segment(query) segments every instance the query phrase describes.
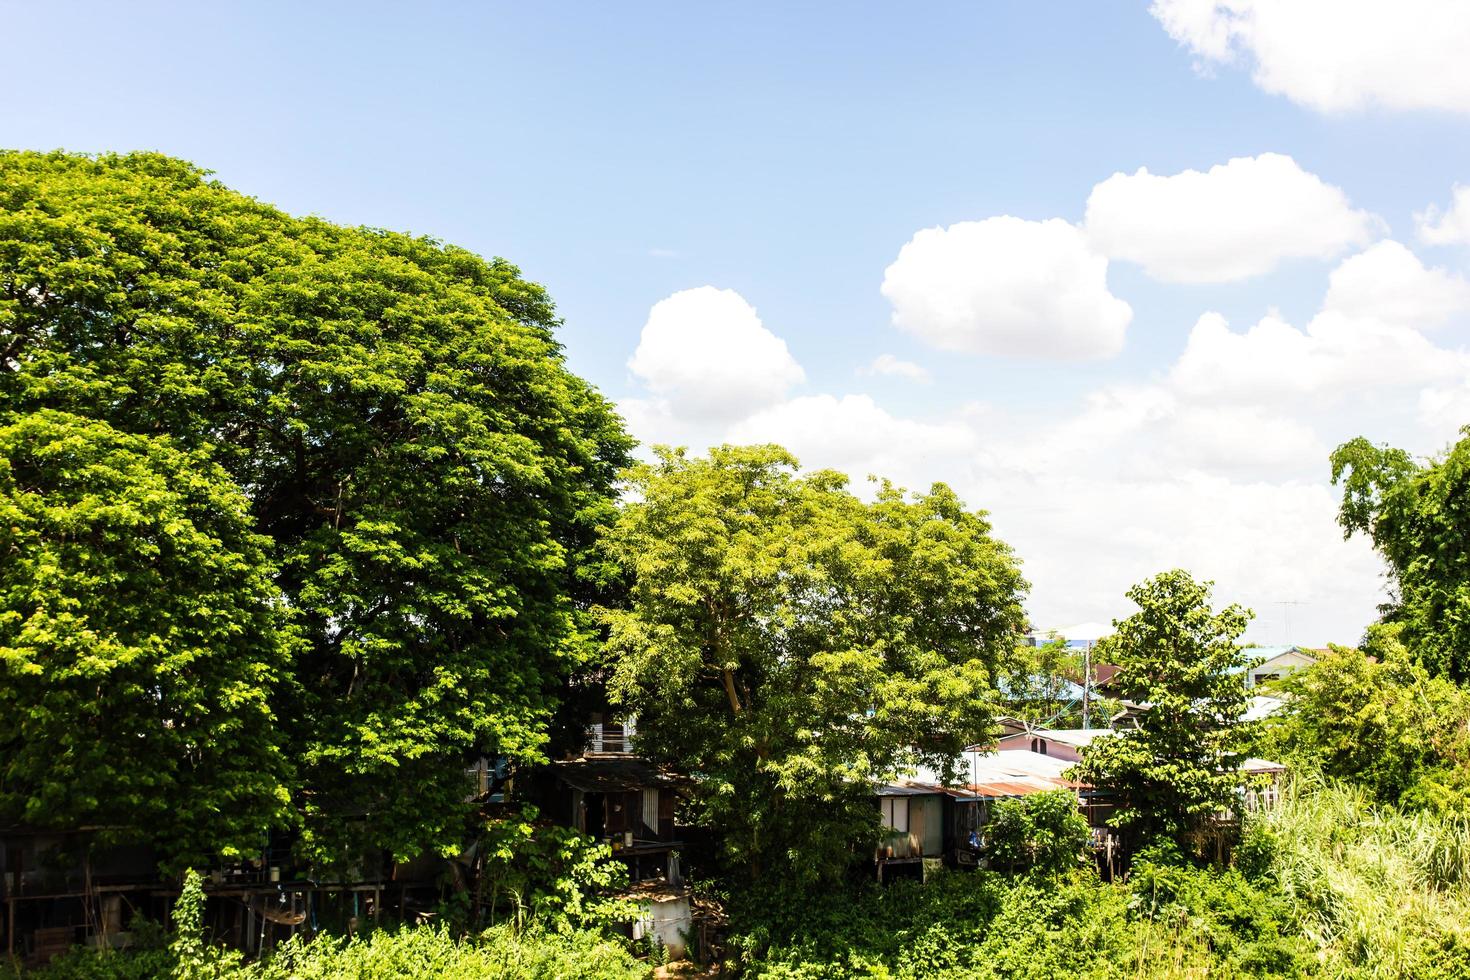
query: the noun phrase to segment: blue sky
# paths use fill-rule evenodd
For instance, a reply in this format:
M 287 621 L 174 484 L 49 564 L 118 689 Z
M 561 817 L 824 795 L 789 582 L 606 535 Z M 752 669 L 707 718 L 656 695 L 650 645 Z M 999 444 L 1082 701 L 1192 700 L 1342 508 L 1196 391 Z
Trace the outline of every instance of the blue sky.
M 1016 545 L 1035 584 L 1031 611 L 1044 626 L 1127 614 L 1121 591 L 1143 575 L 1178 562 L 1220 582 L 1219 597 L 1254 605 L 1261 641 L 1352 642 L 1373 613 L 1379 569 L 1362 544 L 1343 544 L 1333 524 L 1324 450 L 1358 431 L 1428 453 L 1451 436 L 1467 397 L 1456 387 L 1467 312 L 1458 285 L 1467 263 L 1450 195 L 1470 178 L 1470 98 L 1456 52 L 1470 30 L 1456 4 L 1414 0 L 1424 26 L 1409 30 L 1366 3 L 1280 0 L 1289 18 L 1253 1 L 1141 3 L 767 4 L 118 4 L 2 3 L 11 41 L 1 67 L 0 145 L 85 151 L 155 149 L 196 161 L 236 188 L 297 213 L 424 233 L 514 261 L 558 300 L 570 364 L 626 407 L 638 436 L 702 444 L 736 436 L 788 441 L 812 464 L 887 473 L 913 486 L 948 479 Z M 1083 221 L 1092 189 L 1115 173 L 1171 176 L 1269 154 L 1288 158 L 1295 169 L 1240 168 L 1245 194 L 1280 198 L 1235 209 L 1263 226 L 1237 230 L 1237 251 L 1264 255 L 1307 225 L 1321 228 L 1255 272 L 1218 281 L 1229 255 L 1207 255 L 1170 280 L 1137 254 L 1166 262 L 1189 243 Z M 1240 335 L 1273 311 L 1301 331 L 1322 308 L 1332 270 L 1386 240 L 1399 243 L 1448 298 L 1436 310 L 1374 313 L 1372 344 L 1308 337 L 1324 348 L 1236 343 L 1241 365 L 1301 355 L 1310 384 L 1243 376 L 1217 385 L 1206 336 L 1181 367 L 1199 318 L 1217 312 Z M 1056 224 L 1019 270 L 979 262 L 953 238 L 933 267 L 900 266 L 924 300 L 937 275 L 962 276 L 950 326 L 894 326 L 904 300 L 882 293 L 886 272 L 918 231 L 1004 217 Z M 1011 279 L 1074 244 L 1106 267 L 1104 295 L 1126 303 L 1131 317 L 1083 361 L 1090 307 L 1068 306 L 1075 331 L 1050 335 L 1020 308 L 1004 351 L 987 332 Z M 742 392 L 728 412 L 690 409 L 689 388 L 714 376 L 678 373 L 699 358 L 775 382 Z M 698 287 L 715 287 L 665 310 L 662 360 L 649 345 L 644 375 L 629 370 L 654 303 Z M 1348 297 L 1425 292 L 1387 274 L 1382 248 Z M 1346 348 L 1396 367 L 1382 384 L 1347 363 Z M 1185 232 L 1206 243 L 1223 234 L 1184 207 Z M 1182 199 L 1128 196 L 1125 205 L 1161 207 L 1166 225 Z M 880 354 L 913 366 L 903 374 L 863 373 Z M 1342 198 L 1292 211 L 1324 185 Z M 1057 260 L 1057 290 L 1086 263 Z M 993 291 L 975 300 L 967 284 L 990 279 Z M 1207 181 L 1187 193 L 1219 196 Z

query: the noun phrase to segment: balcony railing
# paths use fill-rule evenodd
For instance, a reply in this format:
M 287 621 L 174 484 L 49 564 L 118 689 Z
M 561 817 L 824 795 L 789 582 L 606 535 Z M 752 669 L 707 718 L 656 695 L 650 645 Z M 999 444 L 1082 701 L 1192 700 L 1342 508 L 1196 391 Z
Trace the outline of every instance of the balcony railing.
M 586 751 L 591 754 L 632 754 L 634 751 L 632 743 L 636 735 L 635 725 L 631 722 L 596 724 L 587 726 Z

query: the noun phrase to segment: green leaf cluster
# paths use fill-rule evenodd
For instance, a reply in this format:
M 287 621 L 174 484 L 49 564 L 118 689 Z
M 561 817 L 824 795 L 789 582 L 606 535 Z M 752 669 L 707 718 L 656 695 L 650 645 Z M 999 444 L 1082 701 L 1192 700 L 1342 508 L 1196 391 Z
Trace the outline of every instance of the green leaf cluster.
M 994 706 L 993 673 L 1020 629 L 1023 582 L 1009 548 L 991 536 L 989 523 L 941 484 L 913 498 L 883 483 L 870 503 L 847 492 L 843 475 L 825 471 L 800 475 L 796 460 L 778 447 L 722 447 L 699 459 L 668 449 L 628 474 L 631 501 L 608 532 L 607 547 L 630 581 L 630 608 L 603 612 L 610 634 L 613 696 L 637 718 L 641 750 L 685 766 L 695 774 L 697 815 L 720 834 L 732 865 L 757 878 L 767 871 L 818 877 L 842 869 L 855 835 L 877 834 L 871 787 L 919 760 L 949 767 L 963 747 L 988 737 Z
M 1292 770 L 1359 784 L 1381 802 L 1470 816 L 1470 694 L 1441 676 L 1432 676 L 1397 643 L 1402 624 L 1371 626 L 1365 650 L 1335 647 L 1308 668 L 1295 672 L 1279 683 L 1287 699 L 1285 710 L 1271 719 L 1263 734 L 1265 750 L 1290 763 Z
M 1161 837 L 1178 839 L 1195 830 L 1213 814 L 1230 808 L 1241 780 L 1238 769 L 1252 738 L 1250 726 L 1240 723 L 1247 703 L 1242 673 L 1249 659 L 1237 642 L 1251 614 L 1234 604 L 1216 612 L 1210 606 L 1211 582 L 1197 582 L 1183 570 L 1172 570 L 1133 587 L 1127 594 L 1140 611 L 1115 624 L 1115 633 L 1100 642 L 1095 656 L 1119 667 L 1112 684 L 1121 698 L 1148 706 L 1134 728 L 1095 740 L 1071 772 L 1079 779 L 1112 794 L 1118 806 L 1110 820 L 1140 841 Z
M 832 980 L 857 977 L 886 980 L 973 980 L 1044 980 L 1070 978 L 1290 977 L 1315 975 L 1311 944 L 1298 930 L 1291 902 L 1281 893 L 1235 872 L 1173 866 L 1148 868 L 1131 882 L 1104 883 L 1094 873 L 1078 871 L 1058 878 L 1010 877 L 992 872 L 945 873 L 925 883 L 897 882 L 887 887 L 812 896 L 802 907 L 768 908 L 764 918 L 748 914 L 739 920 L 744 975 L 770 980 Z
M 992 865 L 1010 870 L 1029 869 L 1043 875 L 1056 875 L 1078 868 L 1090 836 L 1089 826 L 1079 810 L 1076 794 L 1070 790 L 1062 789 L 997 802 L 984 829 Z
M 129 839 L 143 830 L 178 862 L 260 848 L 262 826 L 286 820 L 293 773 L 271 695 L 281 688 L 300 645 L 275 589 L 268 540 L 254 532 L 248 501 L 208 453 L 181 451 L 167 438 L 122 432 L 107 423 L 52 409 L 0 418 L 0 687 L 0 814 L 38 826 L 99 826 L 101 838 Z
M 144 441 L 114 443 L 145 460 L 101 494 L 111 510 L 87 503 L 65 458 L 49 455 L 38 488 L 16 484 L 10 507 L 26 511 L 81 506 L 100 529 L 72 541 L 70 527 L 10 524 L 25 570 L 13 571 L 0 613 L 0 647 L 23 651 L 6 660 L 7 719 L 0 726 L 0 756 L 7 764 L 0 816 L 113 823 L 177 852 L 148 819 L 91 787 L 122 781 L 68 756 L 44 693 L 94 669 L 87 658 L 127 659 L 135 674 L 96 687 L 99 714 L 239 716 L 238 726 L 215 742 L 233 757 L 217 784 L 173 780 L 172 774 L 213 764 L 208 752 L 191 759 L 188 737 L 126 725 L 96 729 L 95 757 L 110 759 L 141 792 L 196 811 L 199 840 L 234 840 L 234 828 L 278 822 L 284 792 L 308 852 L 324 860 L 346 856 L 364 841 L 402 856 L 454 845 L 463 830 L 463 762 L 491 752 L 526 762 L 540 757 L 559 686 L 592 653 L 596 630 L 588 612 L 612 582 L 593 542 L 615 507 L 615 481 L 630 445 L 610 404 L 564 367 L 551 300 L 512 266 L 425 238 L 294 217 L 223 187 L 194 166 L 155 154 L 85 155 L 0 153 L 0 425 L 9 431 L 32 417 Z M 159 486 L 224 502 L 210 520 L 181 503 L 166 514 L 153 502 Z M 194 533 L 220 542 L 171 562 L 155 557 L 156 540 Z M 218 656 L 194 656 L 195 671 L 220 671 L 182 690 L 174 663 L 229 635 Z M 269 697 L 270 732 L 257 723 L 263 709 L 236 682 L 252 672 Z M 155 784 L 139 783 L 141 737 L 154 740 Z M 254 768 L 261 776 L 221 793 L 230 773 Z M 129 536 L 132 510 L 164 523 Z M 57 558 L 30 561 L 45 534 Z M 77 803 L 66 813 L 44 802 L 61 796 Z
M 539 821 L 535 807 L 489 819 L 476 846 L 482 850 L 477 878 L 478 898 L 490 912 L 490 923 L 509 922 L 519 930 L 529 924 L 559 932 L 604 928 L 633 920 L 638 914 L 634 903 L 614 896 L 628 885 L 627 865 L 612 858 L 610 847 L 570 828 Z
M 1364 533 L 1388 565 L 1394 593 L 1383 609 L 1385 622 L 1402 626 L 1401 640 L 1413 658 L 1430 672 L 1464 684 L 1470 681 L 1470 549 L 1465 546 L 1470 537 L 1470 429 L 1464 437 L 1438 458 L 1418 462 L 1403 450 L 1374 445 L 1360 436 L 1341 445 L 1331 454 L 1332 480 L 1344 490 L 1338 519 L 1347 536 Z

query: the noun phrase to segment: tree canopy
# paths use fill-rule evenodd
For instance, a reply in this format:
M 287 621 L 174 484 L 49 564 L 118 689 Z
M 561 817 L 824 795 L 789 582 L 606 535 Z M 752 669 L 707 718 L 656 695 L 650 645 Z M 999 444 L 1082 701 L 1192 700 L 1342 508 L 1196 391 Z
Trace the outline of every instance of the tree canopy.
M 1470 433 L 1439 458 L 1419 463 L 1402 450 L 1374 445 L 1360 436 L 1339 446 L 1331 456 L 1332 480 L 1344 488 L 1339 520 L 1347 536 L 1365 533 L 1388 564 L 1394 595 L 1383 610 L 1385 622 L 1402 624 L 1402 641 L 1415 660 L 1431 672 L 1464 683 L 1470 682 L 1470 549 L 1465 545 L 1470 539 Z
M 606 574 L 591 545 L 615 506 L 614 483 L 630 444 L 608 402 L 564 367 L 551 301 L 512 266 L 425 238 L 296 218 L 225 188 L 191 165 L 154 154 L 97 157 L 9 152 L 0 155 L 0 424 L 48 409 L 157 442 L 135 451 L 185 454 L 206 464 L 221 498 L 236 494 L 249 503 L 239 520 L 260 538 L 274 592 L 302 643 L 291 649 L 287 682 L 272 691 L 285 754 L 296 764 L 295 798 L 309 848 L 321 855 L 340 853 L 368 825 L 375 845 L 403 854 L 453 843 L 459 829 L 463 761 L 482 753 L 537 759 L 560 680 L 593 649 L 587 609 L 598 596 Z M 34 608 L 12 593 L 7 612 L 29 618 Z M 55 780 L 82 780 L 86 773 L 57 770 Z M 3 626 L 0 644 L 14 644 L 13 626 Z
M 1111 683 L 1121 698 L 1143 705 L 1136 728 L 1093 741 L 1073 771 L 1083 781 L 1115 794 L 1118 806 L 1112 822 L 1144 839 L 1162 836 L 1179 837 L 1196 828 L 1204 818 L 1230 805 L 1241 779 L 1238 770 L 1250 734 L 1240 722 L 1247 703 L 1242 672 L 1249 655 L 1237 644 L 1251 613 L 1233 604 L 1217 612 L 1210 607 L 1211 582 L 1197 582 L 1183 570 L 1172 570 L 1134 586 L 1127 594 L 1140 611 L 1115 624 L 1115 632 L 1098 643 L 1096 657 L 1119 667 Z
M 0 427 L 0 706 L 0 812 L 36 825 L 93 826 L 121 836 L 144 826 L 175 859 L 188 860 L 258 845 L 263 827 L 285 822 L 291 773 L 270 701 L 288 670 L 294 635 L 277 603 L 265 539 L 252 531 L 246 499 L 204 454 L 179 452 L 164 439 L 118 432 L 105 423 L 44 409 Z
M 700 459 L 667 450 L 629 473 L 632 498 L 608 533 L 608 548 L 630 580 L 630 608 L 606 611 L 613 665 L 612 694 L 637 718 L 641 749 L 698 773 L 697 803 L 703 818 L 722 835 L 734 863 L 757 877 L 778 866 L 781 874 L 840 870 L 855 833 L 877 831 L 871 786 L 919 760 L 948 767 L 963 747 L 990 735 L 996 665 L 1008 652 L 1023 622 L 1019 601 L 1025 585 L 1009 549 L 993 537 L 983 515 L 969 511 L 943 484 L 913 498 L 884 483 L 871 504 L 847 492 L 844 476 L 829 471 L 800 475 L 797 460 L 779 447 L 723 447 Z

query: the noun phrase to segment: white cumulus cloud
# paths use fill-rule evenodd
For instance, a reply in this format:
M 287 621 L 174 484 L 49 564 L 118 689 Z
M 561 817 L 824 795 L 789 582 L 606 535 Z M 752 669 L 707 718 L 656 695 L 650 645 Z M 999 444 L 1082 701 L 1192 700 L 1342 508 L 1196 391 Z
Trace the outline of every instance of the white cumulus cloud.
M 881 292 L 892 303 L 894 324 L 940 348 L 977 353 L 1073 360 L 1104 358 L 1119 353 L 1133 312 L 1127 303 L 1111 294 L 1106 283 L 1107 259 L 1094 251 L 1080 230 L 1064 220 L 1029 221 L 1007 216 L 918 231 L 886 270 Z
M 827 394 L 796 398 L 760 411 L 727 430 L 725 440 L 735 443 L 776 442 L 792 450 L 806 467 L 839 468 L 858 481 L 875 474 L 912 488 L 926 488 L 930 482 L 942 479 L 950 461 L 974 453 L 979 445 L 974 431 L 960 423 L 930 422 L 895 417 L 864 394 L 837 397 Z
M 1293 258 L 1328 258 L 1370 239 L 1378 222 L 1369 214 L 1351 207 L 1345 192 L 1301 168 L 1290 156 L 1266 152 L 1260 156 L 1236 158 L 1205 171 L 1187 170 L 1171 176 L 1152 174 L 1144 167 L 1132 174 L 1117 173 L 1095 186 L 1087 202 L 1085 228 L 1096 249 L 1113 259 L 1139 263 L 1152 278 L 1174 282 L 1225 282 L 1260 275 Z
M 1412 328 L 1352 317 L 1328 310 L 1314 316 L 1303 331 L 1271 314 L 1241 333 L 1234 332 L 1220 314 L 1208 313 L 1198 319 L 1169 379 L 1177 387 L 1205 397 L 1250 401 L 1291 396 L 1313 396 L 1336 402 L 1352 398 L 1361 387 L 1400 386 L 1430 383 L 1463 374 L 1470 366 L 1463 352 L 1441 349 Z
M 683 418 L 733 419 L 782 399 L 790 388 L 804 380 L 804 373 L 783 340 L 764 327 L 755 309 L 735 291 L 707 286 L 676 292 L 652 306 L 629 367 L 670 414 Z
M 1470 309 L 1470 285 L 1464 278 L 1440 268 L 1427 268 L 1408 248 L 1393 240 L 1384 240 L 1345 260 L 1331 273 L 1324 309 L 1355 317 L 1369 318 L 1409 326 L 1434 327 Z
M 857 370 L 860 376 L 887 376 L 896 377 L 927 384 L 931 379 L 926 369 L 916 363 L 901 359 L 890 353 L 884 353 L 875 358 L 870 364 Z
M 1205 64 L 1246 64 L 1259 88 L 1324 113 L 1376 107 L 1404 110 L 1427 109 L 1470 113 L 1470 73 L 1465 70 L 1466 51 L 1470 51 L 1470 4 L 1459 0 L 1200 0 L 1155 0 L 1150 10 L 1174 39 L 1188 48 Z
M 1432 205 L 1424 211 L 1415 215 L 1419 239 L 1429 245 L 1470 244 L 1470 186 L 1456 184 L 1452 192 L 1452 203 L 1446 212 Z

